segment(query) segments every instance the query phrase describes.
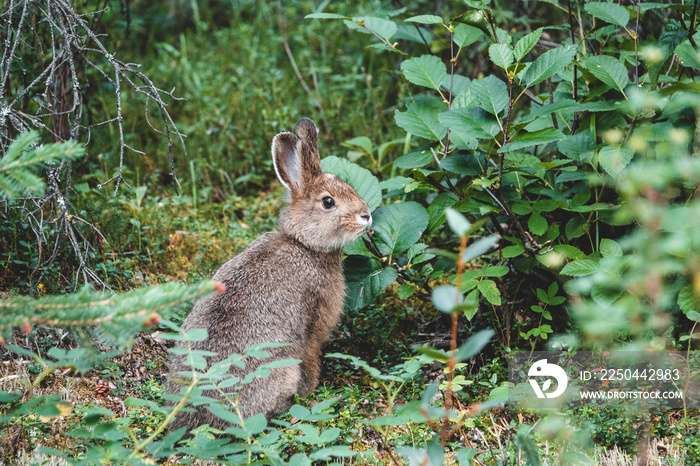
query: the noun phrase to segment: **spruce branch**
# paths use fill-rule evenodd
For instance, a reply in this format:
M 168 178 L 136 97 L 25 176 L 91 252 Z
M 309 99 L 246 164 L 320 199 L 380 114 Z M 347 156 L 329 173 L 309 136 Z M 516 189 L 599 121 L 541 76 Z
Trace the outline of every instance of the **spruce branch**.
M 102 326 L 109 324 L 117 328 L 133 328 L 134 320 L 157 314 L 180 304 L 200 297 L 214 290 L 215 282 L 205 281 L 195 285 L 187 285 L 180 283 L 171 283 L 141 288 L 118 295 L 105 296 L 88 285 L 83 286 L 78 292 L 66 295 L 50 296 L 38 299 L 21 296 L 0 300 L 0 329 L 19 327 L 25 324 L 60 327 L 80 327 L 94 325 Z

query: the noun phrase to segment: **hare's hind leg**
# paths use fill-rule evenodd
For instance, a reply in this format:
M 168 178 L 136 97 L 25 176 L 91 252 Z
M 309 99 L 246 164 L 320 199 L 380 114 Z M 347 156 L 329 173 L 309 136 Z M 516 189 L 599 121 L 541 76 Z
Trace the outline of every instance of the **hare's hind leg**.
M 242 389 L 239 399 L 239 406 L 241 406 L 241 414 L 244 419 L 262 413 L 269 419 L 289 409 L 292 403 L 292 397 L 297 391 L 301 377 L 301 371 L 299 365 L 272 369 L 270 375 L 265 378 L 256 378 Z
M 303 361 L 300 368 L 301 372 L 301 376 L 296 394 L 301 397 L 307 397 L 316 387 L 318 385 L 321 367 L 321 351 L 322 343 L 318 342 L 310 342 L 304 352 Z

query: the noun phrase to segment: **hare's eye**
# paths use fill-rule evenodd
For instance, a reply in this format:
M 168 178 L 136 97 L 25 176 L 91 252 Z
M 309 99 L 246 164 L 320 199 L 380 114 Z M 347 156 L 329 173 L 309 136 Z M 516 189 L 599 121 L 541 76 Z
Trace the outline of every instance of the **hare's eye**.
M 327 196 L 322 199 L 322 204 L 325 209 L 330 209 L 334 207 L 335 206 L 335 202 L 333 198 L 328 196 Z

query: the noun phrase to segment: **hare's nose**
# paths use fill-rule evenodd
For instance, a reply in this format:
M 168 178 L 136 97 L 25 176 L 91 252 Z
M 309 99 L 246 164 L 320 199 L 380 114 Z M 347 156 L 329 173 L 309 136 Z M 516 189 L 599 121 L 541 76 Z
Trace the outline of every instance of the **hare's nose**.
M 365 229 L 369 229 L 371 227 L 372 223 L 372 219 L 371 215 L 368 211 L 367 213 L 360 213 L 359 218 L 360 222 L 359 223 L 365 226 Z

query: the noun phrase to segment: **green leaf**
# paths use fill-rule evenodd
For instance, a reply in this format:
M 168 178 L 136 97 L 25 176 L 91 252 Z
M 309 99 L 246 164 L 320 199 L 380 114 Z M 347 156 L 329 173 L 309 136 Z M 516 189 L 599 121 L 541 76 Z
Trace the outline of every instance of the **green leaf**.
M 431 163 L 434 159 L 429 150 L 424 150 L 422 151 L 414 151 L 406 154 L 396 159 L 393 164 L 396 168 L 410 169 L 421 168 Z
M 448 207 L 445 211 L 446 220 L 451 230 L 459 237 L 465 236 L 471 227 L 471 223 L 458 211 Z
M 615 177 L 629 164 L 635 154 L 628 146 L 619 144 L 611 144 L 600 149 L 598 156 L 598 161 L 600 165 L 610 176 Z
M 591 289 L 591 297 L 596 304 L 603 306 L 608 306 L 615 302 L 618 298 L 622 295 L 623 291 L 619 289 L 608 286 L 606 283 L 596 283 Z
M 481 293 L 492 305 L 497 306 L 501 306 L 501 295 L 499 291 L 495 282 L 489 279 L 480 280 L 477 284 L 477 288 Z
M 560 130 L 553 128 L 547 128 L 538 131 L 521 133 L 510 139 L 509 142 L 498 150 L 499 153 L 503 153 L 538 145 L 561 141 L 567 137 Z
M 345 159 L 334 156 L 328 156 L 321 160 L 322 171 L 334 174 L 347 183 L 368 203 L 370 210 L 373 210 L 381 204 L 382 198 L 379 182 L 375 176 L 368 170 Z
M 503 249 L 502 251 L 504 259 L 516 257 L 524 253 L 525 252 L 525 248 L 521 245 L 511 245 L 513 246 L 508 246 L 504 248 Z
M 466 176 L 475 176 L 483 174 L 483 166 L 480 165 L 481 160 L 475 158 L 473 154 L 459 153 L 442 159 L 441 164 L 441 168 L 446 171 Z M 452 133 L 453 136 L 458 133 Z
M 512 49 L 506 45 L 498 43 L 492 44 L 489 48 L 489 56 L 491 60 L 494 64 L 502 69 L 506 70 L 513 62 L 514 58 L 514 54 Z
M 438 121 L 438 115 L 441 111 L 441 109 L 426 103 L 414 103 L 409 105 L 406 112 L 395 111 L 395 118 L 397 125 L 410 133 L 425 139 L 436 141 L 442 140 L 448 131 Z
M 263 414 L 258 414 L 248 418 L 244 422 L 244 427 L 250 437 L 251 436 L 256 435 L 264 431 L 267 426 L 267 420 Z
M 587 257 L 581 250 L 573 246 L 565 244 L 559 244 L 553 246 L 553 250 L 561 254 L 568 259 L 579 259 Z
M 364 136 L 358 136 L 345 141 L 341 144 L 344 146 L 357 147 L 361 148 L 365 152 L 371 154 L 373 146 L 371 141 L 368 137 Z
M 440 58 L 434 55 L 423 55 L 423 56 L 412 58 L 401 63 L 401 69 L 405 77 L 409 82 L 436 90 L 440 90 L 440 85 L 448 75 L 445 65 Z
M 470 359 L 477 355 L 491 340 L 495 333 L 493 329 L 485 329 L 476 333 L 471 337 L 462 345 L 458 349 L 455 355 L 455 359 L 458 361 L 462 361 Z
M 410 297 L 414 294 L 416 290 L 412 285 L 406 283 L 399 285 L 397 292 L 399 299 L 406 299 Z
M 502 111 L 508 107 L 509 99 L 507 87 L 504 82 L 493 75 L 490 75 L 485 78 L 473 81 L 470 88 L 472 96 L 479 106 L 488 112 L 494 115 L 498 115 Z
M 469 135 L 479 139 L 491 139 L 501 131 L 496 120 L 488 115 L 483 109 L 472 107 L 463 107 L 461 108 L 454 108 L 447 112 L 440 113 L 438 117 L 441 124 L 456 133 Z
M 607 238 L 603 238 L 600 243 L 600 247 L 599 250 L 604 258 L 611 257 L 621 257 L 623 253 L 620 245 L 616 241 Z
M 384 206 L 375 211 L 373 215 L 373 227 L 375 242 L 382 254 L 387 256 L 401 254 L 420 239 L 422 233 L 428 225 L 429 216 L 425 208 L 418 203 L 410 201 L 397 203 Z
M 346 305 L 349 310 L 359 309 L 372 303 L 381 292 L 385 288 L 394 282 L 398 276 L 397 270 L 393 268 L 385 267 L 378 260 L 361 256 L 348 256 L 344 262 L 344 270 L 347 290 L 346 299 Z
M 675 52 L 678 57 L 683 63 L 684 66 L 693 68 L 694 69 L 700 71 L 700 56 L 693 46 L 688 42 L 684 42 L 676 47 Z
M 589 275 L 598 270 L 599 266 L 598 262 L 594 260 L 590 259 L 579 259 L 568 263 L 563 268 L 560 273 L 565 275 L 574 276 L 584 276 Z
M 573 61 L 578 48 L 574 45 L 566 45 L 564 46 L 549 50 L 536 59 L 525 72 L 523 80 L 529 88 L 551 77 L 561 71 Z
M 308 457 L 318 463 L 320 461 L 329 462 L 335 457 L 342 457 L 340 458 L 351 457 L 357 455 L 357 452 L 350 450 L 350 448 L 346 446 L 329 446 L 316 451 L 310 454 Z
M 462 294 L 458 292 L 457 288 L 452 285 L 443 285 L 435 288 L 432 292 L 431 298 L 434 305 L 439 311 L 446 313 L 451 313 L 456 306 L 463 302 L 464 298 Z
M 488 252 L 501 238 L 497 235 L 490 235 L 490 236 L 481 238 L 466 248 L 463 255 L 463 261 L 467 263 L 470 262 Z
M 446 222 L 446 216 L 445 212 L 448 207 L 451 207 L 459 201 L 459 199 L 454 193 L 440 193 L 430 204 L 427 209 L 429 216 L 429 222 L 427 232 L 432 232 Z
M 368 16 L 364 17 L 356 17 L 345 23 L 350 29 L 354 29 L 364 33 L 371 33 L 365 29 L 365 27 L 387 41 L 391 39 L 398 29 L 395 23 L 389 20 L 381 18 Z
M 455 456 L 460 466 L 470 466 L 473 464 L 473 460 L 475 456 L 478 451 L 476 448 L 460 448 L 457 452 Z
M 453 35 L 453 39 L 456 45 L 461 48 L 466 47 L 483 38 L 484 34 L 481 30 L 475 27 L 466 24 L 460 23 L 455 27 Z
M 449 362 L 449 354 L 444 350 L 440 350 L 427 346 L 417 346 L 417 345 L 413 348 L 420 354 L 425 355 L 434 360 L 445 363 Z
M 479 291 L 475 289 L 469 293 L 465 299 L 464 303 L 458 306 L 455 310 L 457 312 L 462 312 L 467 319 L 467 320 L 471 321 L 476 314 L 478 310 L 479 298 Z
M 626 67 L 617 59 L 608 55 L 599 55 L 585 58 L 580 64 L 597 78 L 610 87 L 623 92 L 627 85 L 630 83 Z
M 514 57 L 516 61 L 520 62 L 531 49 L 536 45 L 540 38 L 542 34 L 543 28 L 539 28 L 534 31 L 521 38 L 516 44 L 514 48 Z
M 688 285 L 680 290 L 678 297 L 677 302 L 682 312 L 688 316 L 692 312 L 700 312 L 700 297 L 696 297 L 693 291 L 692 285 Z
M 422 15 L 414 16 L 404 20 L 404 21 L 422 24 L 443 24 L 443 19 L 439 16 L 425 14 L 427 15 Z
M 614 3 L 598 2 L 592 2 L 584 4 L 585 11 L 597 18 L 609 23 L 624 27 L 626 27 L 630 19 L 630 13 L 623 7 Z
M 305 16 L 305 19 L 344 19 L 349 20 L 350 18 L 342 15 L 330 13 L 314 13 Z
M 548 227 L 548 224 L 545 218 L 537 212 L 533 212 L 530 217 L 528 221 L 528 230 L 535 235 L 543 235 L 546 231 Z

